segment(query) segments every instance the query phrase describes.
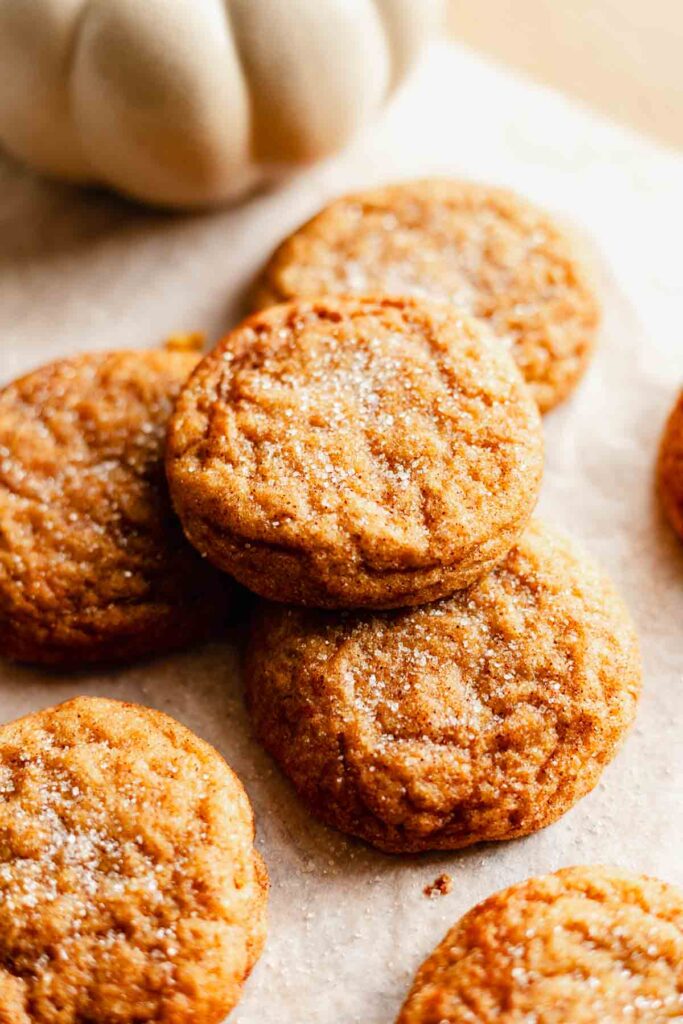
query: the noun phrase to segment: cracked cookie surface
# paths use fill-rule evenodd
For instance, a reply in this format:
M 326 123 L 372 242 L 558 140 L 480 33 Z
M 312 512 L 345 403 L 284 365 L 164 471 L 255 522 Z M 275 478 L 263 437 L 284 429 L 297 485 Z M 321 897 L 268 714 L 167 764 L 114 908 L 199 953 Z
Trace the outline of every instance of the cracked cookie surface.
M 419 608 L 381 614 L 331 614 L 265 605 L 255 619 L 246 661 L 248 701 L 257 736 L 280 765 L 304 801 L 322 821 L 391 853 L 460 848 L 479 841 L 503 840 L 525 835 L 552 823 L 595 785 L 603 768 L 614 755 L 634 717 L 641 675 L 637 638 L 625 607 L 607 578 L 566 540 L 534 521 L 505 561 L 471 589 Z
M 498 893 L 471 910 L 455 926 L 419 970 L 412 988 L 396 1024 L 575 1024 L 663 1024 L 683 1017 L 683 892 L 656 879 L 604 867 L 588 866 L 565 869 L 553 874 L 529 880 Z
M 661 499 L 668 518 L 679 537 L 683 540 L 683 392 L 682 392 L 667 422 L 661 444 L 658 468 L 658 482 Z
M 504 556 L 526 524 L 536 500 L 542 474 L 543 446 L 539 413 L 512 360 L 471 321 L 446 306 L 406 300 L 330 299 L 276 306 L 245 321 L 204 359 L 181 393 L 169 430 L 167 468 L 172 496 L 188 537 L 207 558 L 261 595 L 274 600 L 325 607 L 389 607 L 422 603 L 471 583 Z
M 337 199 L 282 243 L 264 270 L 256 292 L 256 308 L 291 299 L 336 293 L 411 295 L 452 302 L 471 315 L 485 318 L 504 345 L 509 347 L 543 412 L 567 397 L 583 373 L 594 345 L 599 319 L 599 307 L 587 275 L 576 256 L 568 235 L 547 215 L 513 192 L 472 183 L 446 180 L 426 180 L 389 186 Z
M 8 385 L 0 394 L 0 653 L 19 660 L 63 664 L 127 659 L 171 649 L 204 635 L 227 614 L 230 588 L 186 542 L 171 505 L 164 473 L 165 430 L 177 393 L 200 357 L 194 352 L 160 349 L 80 355 L 44 366 Z
M 168 1024 L 218 1024 L 237 1001 L 244 980 L 261 951 L 265 936 L 266 871 L 253 846 L 253 813 L 239 780 L 215 750 L 168 716 L 150 709 L 100 698 L 79 698 L 0 727 L 0 1020 L 5 1024 L 134 1024 L 141 1021 Z

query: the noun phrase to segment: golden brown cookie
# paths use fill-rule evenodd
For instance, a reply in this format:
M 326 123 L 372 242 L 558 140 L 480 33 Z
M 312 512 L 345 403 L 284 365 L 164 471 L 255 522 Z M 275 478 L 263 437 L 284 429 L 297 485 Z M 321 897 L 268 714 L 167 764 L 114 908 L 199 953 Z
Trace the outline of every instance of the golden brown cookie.
M 670 416 L 665 429 L 661 445 L 658 468 L 658 480 L 661 499 L 666 513 L 673 527 L 683 540 L 683 392 L 682 392 Z
M 276 306 L 245 321 L 203 360 L 181 393 L 169 430 L 167 467 L 173 500 L 189 539 L 208 559 L 266 598 L 325 607 L 390 607 L 425 602 L 471 583 L 505 555 L 523 528 L 536 501 L 542 470 L 542 438 L 538 411 L 511 358 L 483 335 L 477 325 L 446 306 L 409 300 L 329 299 Z
M 291 299 L 336 293 L 411 295 L 452 302 L 469 314 L 487 319 L 498 338 L 510 349 L 544 412 L 565 398 L 583 374 L 595 342 L 600 313 L 597 300 L 568 235 L 546 214 L 508 190 L 457 181 L 429 180 L 399 184 L 341 198 L 332 203 L 280 245 L 263 272 L 255 297 L 256 308 Z
M 663 1024 L 683 1019 L 683 892 L 656 879 L 598 866 L 575 867 L 529 880 L 498 893 L 472 909 L 454 927 L 419 970 L 412 989 L 398 1017 L 397 1024 L 631 1024 Z
M 247 660 L 248 700 L 256 733 L 315 814 L 325 822 L 389 852 L 454 849 L 482 841 L 510 839 L 531 833 L 553 822 L 593 788 L 634 719 L 641 673 L 637 639 L 626 609 L 609 581 L 574 546 L 537 522 L 532 524 L 504 562 L 473 588 L 427 606 L 393 613 L 333 615 L 267 605 L 254 622 Z
M 169 717 L 150 708 L 84 696 L 0 727 L 0 1020 L 5 1024 L 153 1024 L 218 1024 L 237 1002 L 244 981 L 261 951 L 265 938 L 266 870 L 253 845 L 253 820 L 249 801 L 237 777 L 213 748 Z
M 0 394 L 0 653 L 15 659 L 60 664 L 127 659 L 175 648 L 203 635 L 225 617 L 229 590 L 224 580 L 201 560 L 186 541 L 171 506 L 164 473 L 165 430 L 178 391 L 198 361 L 198 352 L 161 349 L 83 355 L 46 365 L 9 385 Z

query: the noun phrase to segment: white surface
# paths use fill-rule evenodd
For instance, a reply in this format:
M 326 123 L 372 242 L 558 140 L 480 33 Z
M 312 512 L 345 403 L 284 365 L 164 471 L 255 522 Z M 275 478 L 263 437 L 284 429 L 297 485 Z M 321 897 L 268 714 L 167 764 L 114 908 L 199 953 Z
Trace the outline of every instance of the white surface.
M 624 591 L 642 635 L 646 682 L 636 729 L 598 788 L 556 825 L 529 839 L 447 855 L 397 859 L 381 855 L 318 826 L 296 802 L 282 778 L 251 739 L 242 704 L 234 649 L 224 643 L 107 673 L 58 678 L 31 669 L 2 666 L 0 684 L 0 717 L 8 718 L 77 693 L 98 693 L 147 703 L 169 712 L 216 745 L 241 775 L 256 808 L 259 838 L 272 878 L 269 943 L 231 1020 L 237 1024 L 386 1024 L 393 1019 L 415 969 L 450 924 L 477 900 L 524 877 L 580 862 L 612 862 L 683 884 L 683 745 L 683 551 L 660 519 L 652 492 L 652 467 L 661 426 L 683 374 L 683 262 L 680 257 L 683 166 L 680 160 L 456 49 L 437 48 L 379 130 L 340 159 L 301 178 L 282 191 L 257 197 L 236 211 L 182 218 L 148 213 L 108 197 L 45 186 L 8 167 L 0 173 L 0 371 L 5 379 L 50 357 L 91 348 L 151 344 L 174 330 L 205 329 L 212 340 L 237 317 L 244 288 L 277 239 L 325 199 L 349 187 L 435 170 L 509 184 L 573 220 L 593 239 L 605 308 L 605 325 L 597 358 L 577 395 L 546 421 L 548 460 L 541 506 L 542 514 L 572 530 L 606 566 Z M 444 869 L 454 877 L 453 892 L 429 901 L 421 889 Z
M 127 194 L 162 206 L 203 206 L 241 194 L 256 183 L 272 180 L 276 171 L 335 152 L 376 115 L 422 49 L 443 10 L 442 0 L 89 0 L 0 0 L 0 140 L 26 163 L 59 179 L 106 183 Z

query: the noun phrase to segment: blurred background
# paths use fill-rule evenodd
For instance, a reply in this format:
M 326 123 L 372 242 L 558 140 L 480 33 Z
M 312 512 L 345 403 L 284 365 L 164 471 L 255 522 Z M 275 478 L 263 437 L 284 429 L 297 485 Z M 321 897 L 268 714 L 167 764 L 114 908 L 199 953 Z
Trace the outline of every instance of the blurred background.
M 668 145 L 683 148 L 683 0 L 478 0 L 474 3 L 450 0 L 449 23 L 451 34 L 474 49 L 487 54 L 575 97 L 588 105 Z

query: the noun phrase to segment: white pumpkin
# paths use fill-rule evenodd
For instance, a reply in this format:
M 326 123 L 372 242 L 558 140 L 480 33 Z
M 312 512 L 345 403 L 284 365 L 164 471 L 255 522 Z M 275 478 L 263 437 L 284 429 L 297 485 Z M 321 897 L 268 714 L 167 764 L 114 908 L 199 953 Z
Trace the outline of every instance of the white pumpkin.
M 0 0 L 0 141 L 15 155 L 47 175 L 83 183 L 102 183 L 143 200 L 159 204 L 185 206 L 204 205 L 234 197 L 282 169 L 323 156 L 339 148 L 376 111 L 404 75 L 440 17 L 442 0 Z

